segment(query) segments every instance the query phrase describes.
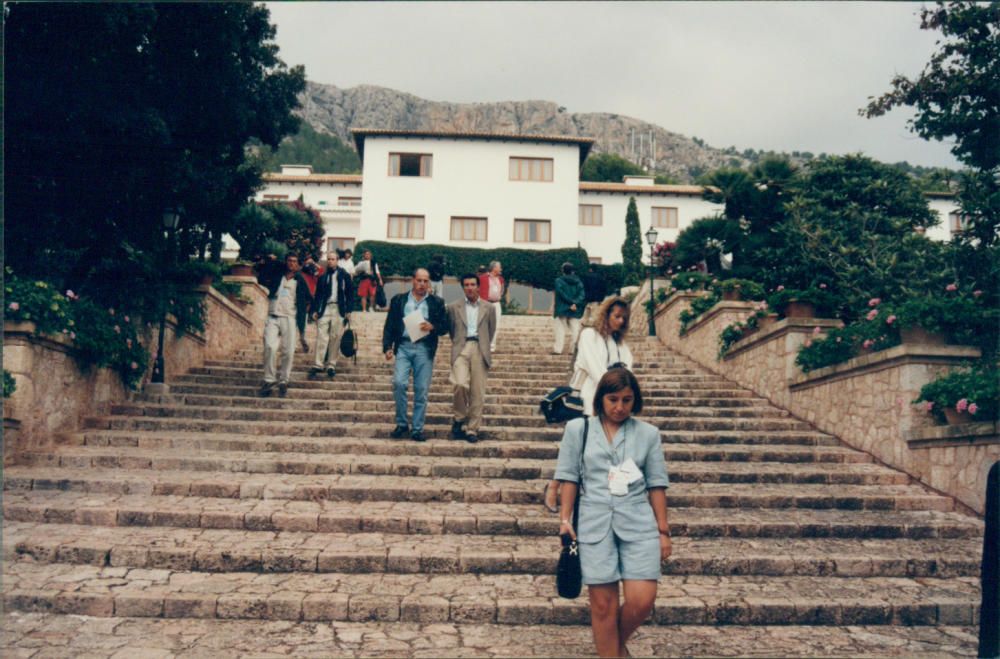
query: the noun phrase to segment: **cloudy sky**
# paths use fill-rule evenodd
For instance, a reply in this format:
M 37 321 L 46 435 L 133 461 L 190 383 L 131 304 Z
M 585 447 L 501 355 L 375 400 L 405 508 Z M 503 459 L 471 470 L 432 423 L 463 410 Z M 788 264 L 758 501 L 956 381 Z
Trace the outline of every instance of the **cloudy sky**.
M 728 2 L 390 3 L 305 3 L 269 4 L 283 60 L 290 64 L 304 64 L 309 80 L 345 87 L 367 84 L 389 87 L 431 100 L 461 102 L 549 99 L 574 112 L 613 112 L 647 120 L 684 135 L 700 137 L 712 146 L 835 153 L 862 152 L 889 163 L 903 160 L 926 166 L 957 166 L 947 144 L 924 141 L 906 130 L 907 109 L 871 121 L 856 114 L 869 97 L 885 92 L 894 74 L 917 75 L 933 52 L 937 33 L 919 30 L 920 3 L 874 2 Z

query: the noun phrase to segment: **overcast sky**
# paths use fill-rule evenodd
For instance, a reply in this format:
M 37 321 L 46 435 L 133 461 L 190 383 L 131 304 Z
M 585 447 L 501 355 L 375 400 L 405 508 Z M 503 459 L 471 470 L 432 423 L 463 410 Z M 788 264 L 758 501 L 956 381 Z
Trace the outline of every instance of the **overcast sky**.
M 705 140 L 710 146 L 835 153 L 862 152 L 889 163 L 903 160 L 926 166 L 957 166 L 947 144 L 924 141 L 907 130 L 908 108 L 877 119 L 862 119 L 856 112 L 871 97 L 885 92 L 894 74 L 917 75 L 932 54 L 938 33 L 919 30 L 920 3 L 888 2 L 745 2 L 382 3 L 305 3 L 269 4 L 283 60 L 289 64 L 304 64 L 308 80 L 345 87 L 366 84 L 385 86 L 431 100 L 461 102 L 548 99 L 574 112 L 614 112 L 649 121 L 672 131 Z

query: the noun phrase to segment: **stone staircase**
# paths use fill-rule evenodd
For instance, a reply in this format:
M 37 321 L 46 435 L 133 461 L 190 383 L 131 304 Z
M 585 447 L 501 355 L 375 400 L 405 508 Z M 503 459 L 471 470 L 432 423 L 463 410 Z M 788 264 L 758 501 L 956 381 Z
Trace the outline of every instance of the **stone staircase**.
M 391 367 L 380 354 L 383 314 L 358 314 L 354 323 L 363 344 L 356 365 L 342 359 L 337 378 L 307 380 L 308 356 L 298 354 L 288 397 L 258 398 L 261 352 L 258 344 L 174 379 L 169 396 L 142 396 L 91 419 L 57 451 L 31 452 L 4 473 L 4 654 L 87 647 L 109 656 L 121 648 L 169 655 L 195 652 L 457 656 L 592 654 L 586 598 L 561 601 L 554 593 L 558 519 L 540 506 L 543 484 L 553 471 L 562 429 L 546 426 L 536 407 L 540 395 L 568 379 L 569 356 L 551 356 L 548 318 L 505 317 L 486 399 L 485 439 L 476 444 L 449 440 L 448 340 L 442 341 L 435 366 L 424 443 L 392 439 Z M 675 555 L 665 564 L 653 618 L 629 644 L 633 655 L 695 654 L 842 655 L 975 654 L 982 524 L 942 497 L 645 337 L 630 340 L 647 405 L 642 417 L 660 426 L 672 485 L 668 492 Z

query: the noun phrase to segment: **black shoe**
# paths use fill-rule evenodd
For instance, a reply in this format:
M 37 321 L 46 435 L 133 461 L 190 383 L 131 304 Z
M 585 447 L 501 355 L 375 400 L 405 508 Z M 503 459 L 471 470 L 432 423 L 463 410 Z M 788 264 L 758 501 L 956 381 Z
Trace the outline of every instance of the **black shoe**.
M 258 394 L 262 397 L 269 397 L 276 383 L 270 382 L 266 382 L 262 384 Z
M 281 382 L 278 386 L 279 396 L 283 398 L 286 397 L 288 389 L 288 382 Z
M 479 438 L 478 434 L 474 432 L 467 432 L 465 437 L 466 441 L 473 444 L 477 442 Z
M 407 434 L 409 430 L 408 426 L 404 425 L 397 425 L 394 430 L 390 432 L 390 437 L 394 439 L 398 439 L 403 437 Z
M 463 439 L 467 439 L 467 435 L 462 426 L 463 424 L 460 422 L 455 421 L 452 425 L 450 433 L 451 438 L 459 440 Z
M 327 377 L 331 379 L 335 377 L 336 373 L 336 370 L 332 367 L 330 367 L 326 369 L 326 373 Z
M 415 431 L 411 435 L 411 439 L 415 441 L 423 442 L 426 438 L 423 431 Z
M 321 373 L 323 371 L 322 367 L 316 366 L 311 366 L 308 371 L 309 376 L 314 376 Z

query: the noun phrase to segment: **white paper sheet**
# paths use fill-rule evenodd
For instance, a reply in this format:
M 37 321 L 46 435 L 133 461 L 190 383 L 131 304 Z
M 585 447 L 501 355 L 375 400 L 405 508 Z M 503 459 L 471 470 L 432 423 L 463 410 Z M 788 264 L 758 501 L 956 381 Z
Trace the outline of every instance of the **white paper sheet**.
M 420 326 L 425 320 L 419 308 L 415 310 L 403 318 L 403 322 L 411 341 L 416 342 L 428 335 L 428 332 L 420 329 Z

